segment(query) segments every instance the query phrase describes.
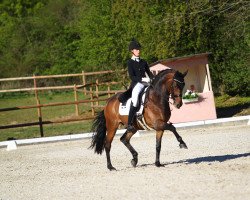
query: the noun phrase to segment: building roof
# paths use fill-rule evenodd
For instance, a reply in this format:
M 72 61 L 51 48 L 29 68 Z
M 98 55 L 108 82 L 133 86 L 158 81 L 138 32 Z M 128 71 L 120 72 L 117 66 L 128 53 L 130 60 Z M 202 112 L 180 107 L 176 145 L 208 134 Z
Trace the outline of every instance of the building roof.
M 159 64 L 159 63 L 164 65 L 165 64 L 169 62 L 173 62 L 178 60 L 178 61 L 182 60 L 186 60 L 195 58 L 206 57 L 210 54 L 212 53 L 208 52 L 207 53 L 195 54 L 181 57 L 177 57 L 166 59 L 160 60 L 150 64 L 149 66 L 151 67 L 156 65 Z

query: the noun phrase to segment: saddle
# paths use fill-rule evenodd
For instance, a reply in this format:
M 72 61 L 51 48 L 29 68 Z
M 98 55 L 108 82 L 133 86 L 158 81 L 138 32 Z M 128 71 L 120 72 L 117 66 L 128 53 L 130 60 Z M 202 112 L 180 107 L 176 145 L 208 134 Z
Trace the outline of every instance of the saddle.
M 152 130 L 146 123 L 144 119 L 143 114 L 145 99 L 147 91 L 149 87 L 148 85 L 147 87 L 145 87 L 139 95 L 138 101 L 139 100 L 137 108 L 137 111 L 135 117 L 137 122 L 146 130 Z M 126 100 L 128 101 L 124 101 L 120 103 L 119 108 L 119 114 L 123 116 L 128 115 L 129 115 L 129 111 L 131 103 L 131 97 Z M 127 92 L 126 90 L 125 94 Z
M 129 111 L 132 99 L 131 97 L 129 98 L 125 101 L 121 102 L 119 106 L 119 114 L 122 115 L 129 115 Z M 144 105 L 145 97 L 147 95 L 145 95 L 147 88 L 147 87 L 142 90 L 142 91 L 139 95 L 138 99 L 139 103 L 138 101 L 137 111 L 137 115 L 140 114 L 142 114 L 143 109 Z

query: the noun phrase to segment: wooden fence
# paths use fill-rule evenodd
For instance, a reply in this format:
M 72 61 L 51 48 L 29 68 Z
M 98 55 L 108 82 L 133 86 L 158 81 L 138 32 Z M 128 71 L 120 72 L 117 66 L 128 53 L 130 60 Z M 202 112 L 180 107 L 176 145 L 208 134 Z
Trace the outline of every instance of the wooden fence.
M 29 80 L 33 80 L 33 87 L 29 88 L 8 89 L 4 89 L 0 90 L 0 93 L 21 92 L 28 92 L 33 91 L 35 95 L 36 105 L 31 105 L 19 106 L 7 108 L 1 108 L 0 112 L 10 112 L 16 110 L 37 108 L 38 118 L 38 122 L 23 123 L 7 125 L 1 125 L 0 129 L 4 129 L 21 127 L 39 125 L 40 129 L 40 134 L 42 138 L 44 136 L 43 125 L 46 124 L 58 123 L 78 121 L 83 120 L 93 119 L 96 110 L 94 109 L 104 107 L 98 103 L 107 100 L 110 96 L 119 92 L 123 92 L 125 90 L 111 90 L 111 86 L 114 85 L 122 84 L 122 81 L 116 82 L 100 82 L 98 78 L 97 78 L 94 83 L 87 83 L 87 76 L 110 74 L 116 73 L 118 71 L 114 71 L 108 70 L 110 71 L 86 72 L 82 71 L 82 73 L 74 74 L 55 75 L 41 76 L 24 77 L 12 78 L 8 78 L 0 79 L 0 83 L 3 82 L 18 81 Z M 42 112 L 43 107 L 57 106 L 72 105 L 75 104 L 75 117 L 68 119 L 64 119 L 47 121 L 43 121 Z M 40 103 L 39 94 L 38 96 L 39 91 L 54 90 L 64 90 L 67 89 L 72 89 L 74 92 L 74 101 L 68 102 L 62 102 L 42 104 Z M 37 80 L 42 79 L 61 78 L 64 77 L 81 77 L 82 81 L 82 84 L 78 84 L 62 86 L 38 87 L 37 84 Z M 79 111 L 79 104 L 83 103 L 89 103 L 91 108 L 91 117 L 80 116 Z M 86 100 L 79 100 L 78 92 L 82 92 L 84 95 L 90 97 Z M 107 90 L 103 91 L 100 90 L 99 86 L 106 86 Z M 102 95 L 106 95 L 106 98 L 101 98 Z M 123 80 L 125 79 L 125 75 L 123 75 Z

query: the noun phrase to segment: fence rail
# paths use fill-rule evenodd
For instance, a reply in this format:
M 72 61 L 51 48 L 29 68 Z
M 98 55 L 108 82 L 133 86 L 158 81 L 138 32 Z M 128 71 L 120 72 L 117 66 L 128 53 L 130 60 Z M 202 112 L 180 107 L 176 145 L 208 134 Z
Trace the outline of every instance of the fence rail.
M 116 71 L 109 70 L 107 71 L 91 72 L 86 72 L 82 71 L 82 73 L 72 74 L 68 74 L 54 75 L 50 75 L 38 76 L 34 75 L 29 77 L 22 77 L 6 78 L 2 78 L 1 77 L 0 82 L 9 81 L 15 81 L 26 80 L 41 79 L 58 78 L 66 77 L 70 77 L 85 76 L 97 75 L 104 74 L 114 73 Z M 125 70 L 120 70 L 123 71 Z
M 108 82 L 100 82 L 98 78 L 96 81 L 91 83 L 87 83 L 86 76 L 96 75 L 111 74 L 118 71 L 108 71 L 90 72 L 86 72 L 82 71 L 82 73 L 74 74 L 53 75 L 43 76 L 22 77 L 12 78 L 6 78 L 0 79 L 0 82 L 16 81 L 29 80 L 33 80 L 33 87 L 29 88 L 24 88 L 8 89 L 0 90 L 0 93 L 19 92 L 34 92 L 35 95 L 36 105 L 32 105 L 18 106 L 6 108 L 1 108 L 0 112 L 10 112 L 15 110 L 32 109 L 36 108 L 38 115 L 38 121 L 36 122 L 21 123 L 17 124 L 3 125 L 0 126 L 0 129 L 5 129 L 21 127 L 30 126 L 35 126 L 39 125 L 41 138 L 44 136 L 43 129 L 43 125 L 48 124 L 70 122 L 84 120 L 93 119 L 95 112 L 95 108 L 101 108 L 104 106 L 99 104 L 99 102 L 106 101 L 112 95 L 126 90 L 111 90 L 110 87 L 112 85 L 117 85 L 122 84 L 122 81 L 116 82 L 112 81 Z M 42 109 L 43 107 L 58 106 L 64 106 L 67 105 L 75 105 L 75 117 L 69 119 L 51 120 L 47 121 L 43 121 Z M 64 90 L 66 89 L 73 89 L 74 93 L 74 101 L 66 102 L 61 102 L 42 104 L 40 102 L 39 95 L 39 91 L 54 90 Z M 82 79 L 82 84 L 74 85 L 59 86 L 55 86 L 37 87 L 37 80 L 40 79 L 61 78 L 64 77 L 76 77 L 81 75 Z M 84 104 L 90 104 L 91 112 L 91 117 L 81 116 L 79 114 L 79 104 Z M 78 99 L 78 92 L 82 92 L 86 96 L 90 99 L 80 100 Z M 108 88 L 104 91 L 100 90 L 99 86 L 106 87 Z M 108 98 L 100 98 L 100 96 L 107 94 Z M 87 86 L 89 89 L 88 91 Z

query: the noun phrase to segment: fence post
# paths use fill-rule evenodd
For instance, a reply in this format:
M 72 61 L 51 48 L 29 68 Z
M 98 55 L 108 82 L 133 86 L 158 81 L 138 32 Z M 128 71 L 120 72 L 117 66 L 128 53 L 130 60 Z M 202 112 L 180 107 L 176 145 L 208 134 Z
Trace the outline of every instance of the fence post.
M 40 131 L 41 138 L 42 137 L 44 137 L 43 128 L 42 116 L 41 107 L 38 107 L 37 111 L 38 110 L 39 125 Z M 38 106 L 40 106 L 40 101 L 38 96 L 38 92 L 36 88 L 37 88 L 37 84 L 35 75 L 33 73 L 34 87 L 35 97 L 37 105 Z
M 74 84 L 74 94 L 75 102 L 78 102 L 78 96 L 77 91 L 76 84 Z M 79 116 L 79 107 L 78 103 L 75 103 L 75 108 L 76 116 Z
M 97 78 L 96 81 L 96 96 L 97 100 L 96 105 L 99 106 L 99 87 L 98 89 L 99 82 Z
M 111 97 L 110 90 L 110 84 L 108 82 L 108 97 L 110 98 Z
M 94 112 L 94 104 L 92 100 L 91 102 L 91 107 L 92 115 L 93 117 L 95 113 Z M 93 91 L 91 86 L 90 89 L 90 99 L 93 100 Z
M 85 87 L 86 83 L 86 76 L 84 71 L 82 71 L 82 77 L 84 88 L 83 90 L 85 95 L 87 94 L 86 91 L 86 85 Z

